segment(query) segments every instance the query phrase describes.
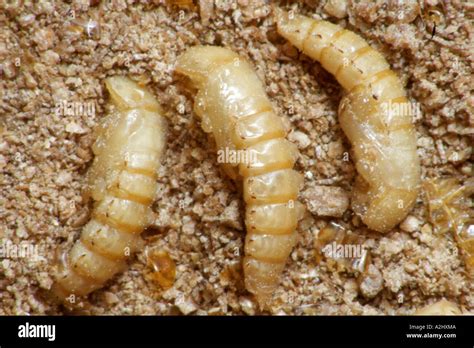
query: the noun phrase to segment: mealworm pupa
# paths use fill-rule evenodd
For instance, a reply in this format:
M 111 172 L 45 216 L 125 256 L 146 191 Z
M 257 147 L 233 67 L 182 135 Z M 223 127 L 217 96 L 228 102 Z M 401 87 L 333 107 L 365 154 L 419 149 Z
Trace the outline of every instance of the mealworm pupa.
M 462 313 L 458 306 L 454 303 L 446 300 L 442 300 L 426 306 L 416 311 L 413 315 L 461 315 Z
M 275 113 L 260 81 L 250 64 L 232 51 L 221 47 L 205 46 L 199 46 L 188 49 L 178 60 L 176 71 L 189 77 L 198 90 L 194 105 L 195 112 L 201 119 L 202 128 L 207 132 L 212 132 L 219 150 L 248 151 L 255 160 L 247 163 L 222 163 L 226 173 L 233 179 L 241 178 L 243 182 L 243 194 L 246 205 L 246 215 L 245 220 L 247 232 L 245 243 L 245 256 L 243 262 L 245 284 L 247 289 L 255 295 L 260 305 L 264 306 L 270 299 L 273 292 L 277 286 L 286 261 L 296 241 L 296 226 L 304 211 L 302 204 L 296 200 L 303 180 L 301 175 L 292 169 L 298 155 L 297 147 L 285 139 L 286 133 L 282 121 Z
M 125 267 L 126 260 L 140 245 L 140 233 L 150 222 L 152 215 L 150 207 L 155 196 L 157 171 L 165 144 L 166 125 L 159 104 L 150 92 L 126 77 L 116 76 L 107 79 L 105 83 L 116 111 L 110 113 L 96 129 L 97 138 L 93 146 L 95 157 L 92 165 L 88 172 L 86 192 L 91 196 L 94 202 L 91 220 L 85 225 L 79 239 L 68 253 L 62 256 L 56 280 L 51 291 L 62 300 L 83 296 L 103 286 L 105 282 L 111 278 Z
M 448 231 L 452 232 L 459 248 L 462 250 L 467 268 L 471 275 L 474 276 L 474 211 L 471 197 L 474 193 L 474 179 L 467 179 L 462 186 L 456 178 L 435 178 L 424 183 L 424 187 L 428 202 L 430 220 L 434 226 L 436 233 L 444 233 Z
M 289 14 L 280 9 L 276 9 L 277 28 L 279 33 L 304 53 L 317 61 L 328 71 L 333 74 L 346 92 L 339 106 L 339 120 L 341 127 L 352 145 L 358 173 L 352 199 L 352 208 L 369 228 L 381 232 L 387 232 L 397 225 L 414 206 L 419 191 L 420 165 L 416 150 L 416 135 L 412 120 L 412 109 L 405 92 L 398 78 L 382 55 L 368 45 L 364 39 L 352 32 L 326 21 L 319 21 L 300 15 Z

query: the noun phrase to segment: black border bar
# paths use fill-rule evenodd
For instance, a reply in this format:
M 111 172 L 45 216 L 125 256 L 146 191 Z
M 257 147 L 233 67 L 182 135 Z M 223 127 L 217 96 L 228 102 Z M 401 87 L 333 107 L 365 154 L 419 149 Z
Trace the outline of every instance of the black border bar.
M 339 317 L 331 316 L 299 317 L 185 317 L 133 316 L 93 316 L 89 317 L 79 316 L 6 316 L 0 318 L 0 347 L 4 348 L 15 344 L 27 345 L 88 344 L 153 344 L 157 345 L 170 344 L 217 344 L 221 343 L 252 344 L 280 344 L 293 345 L 297 343 L 322 344 L 409 344 L 418 346 L 423 345 L 462 345 L 473 347 L 474 341 L 474 316 L 445 317 L 411 316 L 398 317 L 390 316 Z M 22 338 L 18 337 L 20 325 L 55 325 L 55 341 L 50 341 L 46 338 Z M 410 334 L 420 334 L 425 337 L 406 337 Z M 451 337 L 434 337 L 440 335 L 446 335 Z

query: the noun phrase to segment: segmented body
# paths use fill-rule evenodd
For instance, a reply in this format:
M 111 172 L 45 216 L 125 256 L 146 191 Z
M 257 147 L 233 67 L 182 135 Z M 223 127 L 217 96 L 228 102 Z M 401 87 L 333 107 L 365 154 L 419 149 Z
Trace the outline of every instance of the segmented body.
M 275 113 L 259 79 L 249 64 L 232 51 L 224 48 L 208 46 L 198 46 L 190 49 L 179 58 L 176 70 L 189 77 L 198 89 L 194 105 L 196 114 L 202 118 L 201 124 L 204 130 L 212 133 L 220 150 L 238 151 L 245 150 L 253 160 L 247 163 L 222 163 L 228 175 L 234 179 L 241 178 L 243 182 L 243 192 L 246 205 L 246 221 L 247 234 L 245 244 L 244 272 L 246 288 L 256 296 L 261 305 L 266 303 L 277 286 L 286 261 L 295 243 L 297 223 L 303 211 L 302 205 L 296 201 L 303 177 L 292 169 L 298 155 L 295 145 L 285 139 L 286 133 L 281 120 Z
M 381 232 L 388 231 L 398 224 L 412 208 L 418 196 L 420 172 L 419 160 L 416 151 L 416 135 L 412 120 L 413 109 L 398 78 L 382 55 L 370 47 L 364 39 L 352 32 L 326 21 L 318 21 L 304 16 L 289 14 L 277 8 L 277 23 L 279 33 L 307 55 L 320 62 L 325 69 L 334 75 L 346 92 L 339 106 L 339 119 L 341 127 L 352 144 L 358 173 L 352 201 L 353 210 L 360 215 L 365 224 L 372 229 Z
M 149 224 L 151 216 L 150 206 L 154 199 L 156 191 L 156 176 L 165 143 L 165 122 L 161 114 L 160 106 L 152 95 L 145 89 L 125 77 L 111 77 L 105 81 L 116 111 L 107 116 L 96 130 L 97 139 L 93 147 L 94 161 L 88 173 L 88 184 L 87 191 L 94 201 L 91 220 L 84 226 L 80 238 L 69 252 L 62 257 L 56 282 L 53 286 L 53 292 L 62 299 L 68 299 L 70 295 L 83 296 L 103 286 L 105 282 L 125 267 L 126 260 L 140 245 L 140 233 Z

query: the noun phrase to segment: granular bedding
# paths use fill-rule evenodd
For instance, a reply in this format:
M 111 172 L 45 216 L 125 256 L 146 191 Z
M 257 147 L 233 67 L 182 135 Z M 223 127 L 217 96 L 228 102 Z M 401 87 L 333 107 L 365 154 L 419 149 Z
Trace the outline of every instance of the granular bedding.
M 0 116 L 0 291 L 0 315 L 37 314 L 188 314 L 209 315 L 256 314 L 293 315 L 313 314 L 346 315 L 380 314 L 395 315 L 412 314 L 416 309 L 444 298 L 458 304 L 465 312 L 474 310 L 474 288 L 451 233 L 438 234 L 429 219 L 425 194 L 421 193 L 413 210 L 400 225 L 385 235 L 368 230 L 350 208 L 349 201 L 355 173 L 349 145 L 337 122 L 337 110 L 343 91 L 332 76 L 277 34 L 273 14 L 273 6 L 336 23 L 357 33 L 381 52 L 401 79 L 413 104 L 420 108 L 415 118 L 423 180 L 443 176 L 465 180 L 472 175 L 473 97 L 473 5 L 463 1 L 347 1 L 347 7 L 340 1 L 271 2 L 262 0 L 186 1 L 124 1 L 16 1 L 0 3 Z M 226 46 L 252 62 L 273 104 L 289 130 L 288 138 L 299 147 L 300 155 L 295 168 L 306 177 L 301 197 L 308 211 L 298 228 L 298 239 L 270 307 L 262 312 L 251 295 L 244 288 L 241 263 L 245 233 L 241 187 L 227 178 L 218 165 L 215 143 L 201 128 L 193 112 L 193 94 L 186 80 L 174 72 L 175 59 L 188 48 L 200 44 Z M 83 194 L 85 175 L 92 159 L 93 128 L 109 109 L 104 78 L 123 74 L 149 87 L 162 105 L 169 123 L 167 148 L 159 175 L 153 225 L 143 234 L 144 250 L 132 258 L 127 269 L 109 282 L 107 286 L 70 306 L 58 305 L 46 296 L 53 282 L 54 267 L 60 254 L 70 248 L 90 216 L 91 205 Z M 363 238 L 372 260 L 369 276 L 359 285 L 356 272 L 336 267 L 327 259 L 319 259 L 315 245 L 320 231 L 332 223 L 343 225 Z M 150 257 L 156 251 L 165 256 L 169 273 L 157 278 Z M 167 277 L 176 273 L 174 283 Z

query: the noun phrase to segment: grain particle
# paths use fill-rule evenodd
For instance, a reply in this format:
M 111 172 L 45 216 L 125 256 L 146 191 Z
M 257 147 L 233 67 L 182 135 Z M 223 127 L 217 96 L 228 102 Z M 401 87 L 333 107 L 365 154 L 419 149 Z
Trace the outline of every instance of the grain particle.
M 372 264 L 370 264 L 367 271 L 364 275 L 362 280 L 359 286 L 361 292 L 364 297 L 369 298 L 374 298 L 383 288 L 383 278 L 381 273 L 377 267 Z
M 331 186 L 324 186 L 314 185 L 304 190 L 301 195 L 309 210 L 312 213 L 319 216 L 326 216 L 341 217 L 348 208 L 349 204 L 349 195 L 345 190 L 339 187 Z
M 311 143 L 311 141 L 307 134 L 304 133 L 299 131 L 293 131 L 288 135 L 288 139 L 293 142 L 297 143 L 298 148 L 303 149 L 308 147 Z
M 421 221 L 414 216 L 410 215 L 408 215 L 405 219 L 400 225 L 400 227 L 403 231 L 411 233 L 419 230 L 421 222 Z

